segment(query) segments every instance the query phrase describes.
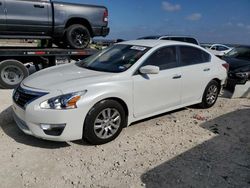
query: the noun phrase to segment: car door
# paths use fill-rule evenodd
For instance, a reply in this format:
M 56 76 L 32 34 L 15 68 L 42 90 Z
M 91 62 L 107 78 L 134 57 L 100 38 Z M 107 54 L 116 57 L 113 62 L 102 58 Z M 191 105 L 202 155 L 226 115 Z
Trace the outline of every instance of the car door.
M 5 5 L 5 1 L 4 0 L 0 0 L 0 33 L 3 33 L 5 31 L 6 23 L 6 18 Z
M 156 114 L 165 110 L 179 105 L 181 100 L 181 71 L 178 65 L 176 50 L 175 45 L 170 47 L 164 47 L 159 49 L 154 52 L 150 56 L 141 66 L 149 65 L 153 65 L 158 66 L 160 70 L 159 74 L 144 75 L 137 72 L 133 77 L 134 93 L 134 116 L 137 118 L 149 115 L 150 114 Z
M 194 102 L 199 102 L 202 97 L 202 96 L 207 85 L 212 78 L 212 73 L 216 71 L 213 70 L 217 67 L 212 65 L 210 54 L 199 48 L 194 47 L 190 46 L 179 46 L 179 50 L 180 60 L 182 68 L 182 90 L 181 101 L 182 105 L 186 105 L 196 103 Z
M 51 9 L 49 0 L 7 0 L 6 3 L 7 17 L 6 18 L 7 25 L 7 29 L 10 34 L 12 33 L 17 34 L 31 34 L 44 35 L 48 33 L 51 26 L 51 24 L 49 20 L 50 10 Z

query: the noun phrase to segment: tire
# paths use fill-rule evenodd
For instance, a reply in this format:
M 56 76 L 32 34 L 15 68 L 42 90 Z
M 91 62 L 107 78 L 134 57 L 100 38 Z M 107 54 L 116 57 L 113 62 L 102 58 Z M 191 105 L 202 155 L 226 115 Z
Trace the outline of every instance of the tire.
M 91 38 L 90 34 L 88 30 L 85 26 L 79 24 L 75 24 L 70 26 L 69 26 L 66 32 L 66 37 L 68 45 L 73 48 L 77 49 L 81 49 L 85 48 L 89 45 Z
M 24 78 L 26 78 L 29 74 L 29 72 L 27 68 L 20 62 L 16 60 L 5 60 L 1 62 L 0 63 L 0 84 L 3 88 L 8 89 L 13 89 L 20 85 L 20 84 Z
M 127 118 L 124 109 L 121 104 L 114 100 L 103 100 L 95 105 L 89 112 L 86 117 L 85 120 L 83 132 L 83 140 L 85 140 L 91 144 L 95 145 L 104 144 L 113 140 L 119 135 L 123 128 L 124 127 L 125 127 L 127 122 Z M 108 115 L 108 110 L 110 110 L 110 115 Z M 112 128 L 113 132 L 112 134 L 111 130 Z M 108 116 L 110 117 L 112 118 L 108 118 Z M 116 127 L 113 126 L 116 125 Z M 111 117 L 114 116 L 113 118 Z
M 203 94 L 202 102 L 199 105 L 200 107 L 205 109 L 208 108 L 212 107 L 216 102 L 219 94 L 220 92 L 220 85 L 217 81 L 213 80 L 209 82 Z

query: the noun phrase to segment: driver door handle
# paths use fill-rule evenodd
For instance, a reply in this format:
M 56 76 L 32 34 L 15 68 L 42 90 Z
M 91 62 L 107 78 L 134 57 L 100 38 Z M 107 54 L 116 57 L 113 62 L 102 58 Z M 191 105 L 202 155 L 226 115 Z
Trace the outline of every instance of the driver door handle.
M 175 75 L 171 78 L 174 79 L 179 79 L 183 76 L 179 75 Z
M 44 8 L 44 5 L 35 4 L 34 7 L 37 8 Z

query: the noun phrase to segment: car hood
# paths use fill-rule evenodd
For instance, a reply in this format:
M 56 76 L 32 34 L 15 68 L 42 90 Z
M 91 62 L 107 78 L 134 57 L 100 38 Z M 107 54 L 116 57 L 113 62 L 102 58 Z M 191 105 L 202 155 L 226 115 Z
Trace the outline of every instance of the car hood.
M 250 61 L 245 60 L 236 58 L 226 57 L 225 56 L 221 58 L 229 64 L 229 70 L 232 71 L 239 68 L 243 66 L 250 65 Z
M 246 72 L 250 72 L 250 63 L 249 65 L 243 66 L 242 66 L 231 71 L 229 72 L 231 73 L 235 73 Z
M 111 78 L 114 73 L 101 72 L 97 71 L 89 70 L 78 66 L 74 63 L 70 63 L 72 64 L 63 65 L 45 69 L 34 74 L 25 79 L 22 84 L 27 87 L 35 89 L 44 90 L 59 90 L 63 91 L 65 89 L 70 88 L 81 85 L 83 86 L 92 83 L 97 83 L 102 82 Z

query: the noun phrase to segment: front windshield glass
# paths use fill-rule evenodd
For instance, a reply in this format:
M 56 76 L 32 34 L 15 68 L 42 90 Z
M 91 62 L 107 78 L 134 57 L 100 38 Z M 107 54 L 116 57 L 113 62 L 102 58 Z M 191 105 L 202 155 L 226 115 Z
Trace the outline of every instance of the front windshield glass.
M 117 73 L 126 71 L 128 69 L 138 61 L 149 49 L 148 47 L 133 45 L 127 45 L 119 44 L 111 47 L 107 49 L 81 61 L 77 63 L 78 66 L 96 71 L 111 72 Z
M 250 60 L 250 48 L 242 47 L 236 47 L 226 54 L 225 53 L 225 57 L 228 57 L 241 59 Z

